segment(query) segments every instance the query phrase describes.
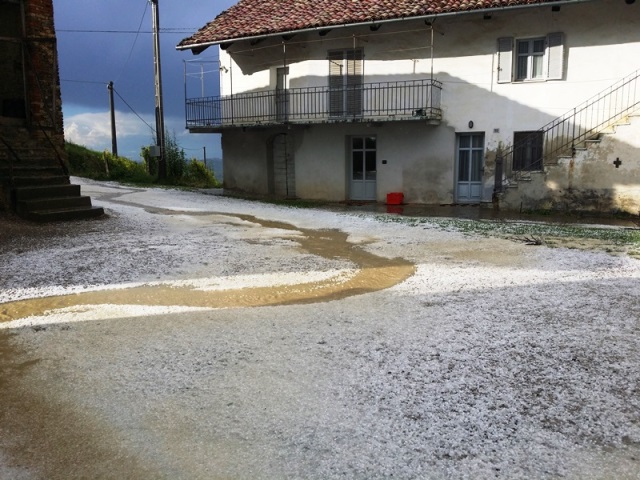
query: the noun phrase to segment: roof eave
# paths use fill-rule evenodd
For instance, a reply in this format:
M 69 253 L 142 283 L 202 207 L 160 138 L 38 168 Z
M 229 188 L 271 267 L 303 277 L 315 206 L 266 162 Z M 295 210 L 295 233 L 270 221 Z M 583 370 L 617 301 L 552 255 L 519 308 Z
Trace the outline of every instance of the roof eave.
M 406 21 L 425 20 L 432 20 L 436 18 L 454 16 L 475 13 L 491 13 L 499 11 L 523 9 L 538 8 L 552 4 L 558 5 L 584 3 L 593 1 L 595 0 L 551 0 L 546 2 L 531 4 L 476 9 L 463 11 L 405 17 L 381 20 L 373 20 L 362 22 L 329 25 L 277 32 L 265 34 L 242 37 L 228 38 L 215 41 L 176 46 L 176 50 L 193 50 L 195 54 L 199 54 L 208 47 L 228 43 L 242 41 L 251 41 L 282 36 L 341 28 L 346 28 L 376 24 L 377 25 Z

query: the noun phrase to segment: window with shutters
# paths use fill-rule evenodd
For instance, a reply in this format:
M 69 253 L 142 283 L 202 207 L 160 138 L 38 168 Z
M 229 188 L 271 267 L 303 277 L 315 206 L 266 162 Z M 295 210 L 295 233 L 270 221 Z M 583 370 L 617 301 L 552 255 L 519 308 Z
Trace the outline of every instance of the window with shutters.
M 347 49 L 345 50 L 333 50 L 328 52 L 329 70 L 329 112 L 331 117 L 361 116 L 363 112 L 363 87 L 364 67 L 363 63 L 364 57 L 363 49 Z
M 503 37 L 498 39 L 498 83 L 553 80 L 562 80 L 564 76 L 564 35 L 558 32 L 549 34 L 544 37 L 517 39 L 510 37 Z
M 0 65 L 3 65 L 0 69 L 0 117 L 25 118 L 26 114 L 26 104 L 23 51 L 23 36 L 22 5 L 20 1 L 14 0 L 0 0 Z

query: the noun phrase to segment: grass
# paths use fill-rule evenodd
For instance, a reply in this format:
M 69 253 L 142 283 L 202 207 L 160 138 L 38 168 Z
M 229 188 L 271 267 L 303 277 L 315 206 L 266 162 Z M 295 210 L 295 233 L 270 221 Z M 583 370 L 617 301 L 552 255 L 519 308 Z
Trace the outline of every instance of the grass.
M 194 159 L 188 160 L 184 159 L 184 155 L 178 157 L 176 161 L 180 162 L 179 168 L 172 169 L 168 178 L 161 180 L 149 173 L 144 163 L 134 161 L 125 157 L 115 157 L 107 152 L 98 152 L 67 141 L 65 148 L 68 156 L 70 174 L 76 176 L 98 180 L 110 180 L 128 184 L 147 186 L 176 186 L 190 188 L 210 188 L 219 186 L 219 182 L 215 178 L 212 172 L 205 167 L 204 163 Z
M 558 247 L 602 250 L 611 253 L 625 253 L 632 257 L 640 259 L 640 229 L 631 229 L 620 227 L 591 226 L 582 224 L 571 224 L 553 223 L 553 218 L 558 212 L 545 210 L 545 216 L 549 217 L 549 223 L 537 222 L 494 220 L 478 220 L 436 217 L 415 217 L 381 214 L 374 214 L 379 221 L 389 223 L 399 223 L 413 227 L 436 228 L 447 231 L 453 231 L 469 235 L 503 238 L 533 245 L 545 245 L 551 247 Z M 277 199 L 239 195 L 240 198 L 293 208 L 326 208 L 330 203 L 318 201 L 295 199 Z M 620 217 L 626 218 L 627 214 Z
M 424 218 L 378 215 L 378 220 L 385 222 L 395 222 L 414 227 L 435 228 L 471 235 L 506 238 L 513 240 L 547 245 L 553 247 L 582 248 L 597 248 L 611 253 L 625 252 L 634 257 L 640 258 L 640 229 L 632 229 L 617 227 L 609 227 L 509 221 L 474 220 L 429 217 Z

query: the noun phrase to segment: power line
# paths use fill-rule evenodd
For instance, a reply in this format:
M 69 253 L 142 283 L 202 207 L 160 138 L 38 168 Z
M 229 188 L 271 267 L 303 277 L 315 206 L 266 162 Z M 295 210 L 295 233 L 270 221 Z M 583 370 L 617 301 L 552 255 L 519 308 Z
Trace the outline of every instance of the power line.
M 106 85 L 108 84 L 108 82 L 100 81 L 98 81 L 80 80 L 72 79 L 62 79 L 59 81 L 63 82 L 72 83 L 93 84 Z
M 155 136 L 156 131 L 153 127 L 146 122 L 129 104 L 119 93 L 115 88 L 113 90 L 118 96 L 133 113 L 144 123 L 149 127 L 154 134 Z
M 145 8 L 140 21 L 137 32 L 132 45 L 128 56 L 120 72 L 115 81 L 117 83 L 122 75 L 131 58 L 142 27 L 143 22 L 148 8 L 148 2 L 145 2 Z
M 59 29 L 59 28 L 55 31 L 62 33 L 89 33 L 112 34 L 138 34 L 142 33 L 147 34 L 152 34 L 152 31 L 144 30 L 101 30 L 79 29 Z M 161 28 L 160 33 L 175 34 L 192 34 L 198 31 L 198 28 Z

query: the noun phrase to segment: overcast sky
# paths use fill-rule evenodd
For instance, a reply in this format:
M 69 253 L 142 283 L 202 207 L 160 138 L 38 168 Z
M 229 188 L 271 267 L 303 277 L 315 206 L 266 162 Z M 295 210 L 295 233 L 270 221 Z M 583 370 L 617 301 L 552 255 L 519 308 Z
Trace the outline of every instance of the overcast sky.
M 148 0 L 54 0 L 65 130 L 66 139 L 98 150 L 111 150 L 111 140 L 107 83 L 114 81 L 118 148 L 120 155 L 138 159 L 141 146 L 153 143 L 154 133 L 146 123 L 155 128 L 154 110 L 155 104 L 152 23 L 152 7 Z M 159 0 L 162 74 L 166 128 L 175 135 L 189 157 L 203 158 L 203 147 L 207 146 L 207 157 L 221 156 L 218 136 L 210 134 L 188 134 L 185 129 L 184 100 L 184 66 L 186 60 L 188 67 L 187 95 L 191 97 L 200 96 L 204 83 L 205 95 L 217 95 L 218 64 L 217 47 L 212 47 L 197 56 L 174 49 L 177 43 L 203 26 L 222 11 L 234 4 L 237 0 Z

